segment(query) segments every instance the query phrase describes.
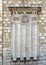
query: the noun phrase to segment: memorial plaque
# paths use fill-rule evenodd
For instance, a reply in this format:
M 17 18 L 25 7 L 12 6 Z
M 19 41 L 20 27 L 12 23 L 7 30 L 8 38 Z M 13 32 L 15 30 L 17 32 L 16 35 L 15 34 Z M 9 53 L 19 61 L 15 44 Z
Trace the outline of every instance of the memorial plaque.
M 11 33 L 12 33 L 11 38 L 12 39 L 12 45 L 14 45 L 12 46 L 13 47 L 12 50 L 13 51 L 12 54 L 13 54 L 13 60 L 16 60 L 17 58 L 19 58 L 22 60 L 26 57 L 27 60 L 29 60 L 30 59 L 30 57 L 33 57 L 36 60 L 37 59 L 37 44 L 38 44 L 38 26 L 37 26 L 37 20 L 36 20 L 36 17 L 34 17 L 34 15 L 28 14 L 28 16 L 26 16 L 23 14 L 23 15 L 20 14 L 17 14 L 19 16 L 20 15 L 20 17 L 18 18 L 19 20 L 16 19 L 16 21 L 14 20 L 14 17 L 13 20 L 15 23 L 12 24 L 12 29 L 11 30 L 13 31 Z M 20 20 L 19 18 L 21 17 L 24 18 Z M 35 18 L 34 20 L 33 18 Z M 23 16 L 24 15 L 24 17 Z M 33 17 L 33 18 L 32 18 Z M 33 20 L 32 19 L 33 19 Z M 18 21 L 18 22 L 17 22 Z M 16 23 L 17 22 L 17 23 Z

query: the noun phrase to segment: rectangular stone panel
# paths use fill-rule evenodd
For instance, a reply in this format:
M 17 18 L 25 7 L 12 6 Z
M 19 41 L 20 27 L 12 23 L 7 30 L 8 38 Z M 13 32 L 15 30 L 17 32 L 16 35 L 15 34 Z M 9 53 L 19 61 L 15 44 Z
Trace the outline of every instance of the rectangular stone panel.
M 28 61 L 30 58 L 30 57 L 34 57 L 32 58 L 37 59 L 37 51 L 38 37 L 37 33 L 38 34 L 37 28 L 38 30 L 37 26 L 38 28 L 37 24 L 37 20 L 33 19 L 32 21 L 32 17 L 34 18 L 33 14 L 31 18 L 31 16 L 29 16 L 29 18 L 28 22 L 22 22 L 22 20 L 20 21 L 21 23 L 18 22 L 17 24 L 15 21 L 12 21 L 12 25 L 11 32 L 12 33 L 11 36 L 11 41 L 12 51 L 11 49 L 13 56 L 13 60 L 17 60 L 15 59 L 20 58 L 22 61 L 25 57 Z M 25 19 L 26 19 L 26 18 L 25 17 Z

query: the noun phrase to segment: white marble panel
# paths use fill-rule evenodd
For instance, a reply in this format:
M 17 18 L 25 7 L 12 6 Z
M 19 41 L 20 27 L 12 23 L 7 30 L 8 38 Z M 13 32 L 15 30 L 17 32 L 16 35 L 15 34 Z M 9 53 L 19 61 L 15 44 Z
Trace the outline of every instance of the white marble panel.
M 27 23 L 26 26 L 26 58 L 28 59 L 32 56 L 31 53 L 32 52 L 31 49 L 31 23 Z
M 11 24 L 11 51 L 13 55 L 13 60 L 15 56 L 15 46 L 14 48 L 15 41 L 15 24 L 13 24 L 15 23 Z
M 16 58 L 21 58 L 23 60 L 25 56 L 27 59 L 30 59 L 30 57 L 34 57 L 34 59 L 37 59 L 37 44 L 38 44 L 38 26 L 37 26 L 37 21 L 36 18 L 34 19 L 32 17 L 34 17 L 34 15 L 29 15 L 29 21 L 28 22 L 26 21 L 26 22 L 22 22 L 22 19 L 18 22 L 17 23 L 15 22 L 15 23 L 13 21 L 11 25 L 13 26 L 11 27 L 11 46 L 12 46 L 12 54 L 13 54 L 13 60 L 16 60 Z M 21 17 L 21 16 L 20 16 Z M 18 19 L 19 20 L 19 19 Z M 14 24 L 13 24 L 14 23 Z
M 16 34 L 15 40 L 16 38 L 15 43 L 16 41 L 15 46 L 16 44 L 15 49 L 15 56 L 16 58 L 20 58 L 20 24 L 16 24 L 17 27 L 15 32 Z
M 26 24 L 25 23 L 21 25 L 21 58 L 22 60 L 25 56 L 26 58 L 26 50 L 25 52 L 26 46 Z
M 38 38 L 38 34 L 37 36 L 38 31 L 37 28 L 38 30 L 37 25 L 37 24 L 32 23 L 32 42 L 33 46 L 32 44 L 33 51 L 32 49 L 33 54 L 32 54 L 35 60 L 36 58 L 37 60 L 37 50 Z

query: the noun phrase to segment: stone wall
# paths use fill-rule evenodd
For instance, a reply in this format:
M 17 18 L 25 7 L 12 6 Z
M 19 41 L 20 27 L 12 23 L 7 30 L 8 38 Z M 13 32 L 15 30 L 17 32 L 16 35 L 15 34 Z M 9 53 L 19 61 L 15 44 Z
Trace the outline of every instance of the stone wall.
M 2 65 L 2 1 L 0 1 L 0 65 Z
M 11 60 L 11 41 L 10 41 L 10 32 L 12 31 L 10 30 L 10 25 L 12 25 L 10 24 L 10 17 L 11 17 L 11 13 L 9 11 L 7 7 L 8 4 L 11 3 L 12 0 L 2 0 L 2 8 L 3 10 L 2 11 L 3 13 L 2 13 L 2 20 L 0 20 L 0 48 L 1 48 L 1 50 L 0 51 L 2 50 L 2 44 L 3 44 L 3 60 L 2 61 L 3 61 L 3 65 L 8 65 L 9 64 L 9 65 L 14 65 L 14 63 L 10 63 Z M 33 64 L 33 65 L 37 65 L 38 64 L 38 65 L 46 65 L 46 3 L 45 0 L 40 0 L 42 2 L 42 10 L 41 13 L 39 13 L 39 22 L 38 25 L 39 25 L 39 50 L 38 51 L 39 52 L 40 61 L 37 62 L 34 62 L 34 61 L 33 62 L 29 62 L 29 64 L 31 64 L 32 65 Z M 2 56 L 2 54 L 0 53 L 1 55 L 0 55 L 0 60 Z M 33 0 L 38 2 L 38 0 Z M 3 23 L 2 23 L 2 20 L 3 20 Z M 3 38 L 2 38 L 2 35 L 3 35 Z M 15 3 L 14 0 L 13 1 Z M 31 2 L 33 2 L 32 0 Z M 2 28 L 4 29 L 2 30 Z M 23 63 L 21 65 L 23 65 Z M 28 65 L 28 62 L 27 65 Z M 2 34 L 2 33 L 4 33 Z M 3 43 L 2 42 L 3 42 Z M 0 63 L 1 64 L 1 63 Z

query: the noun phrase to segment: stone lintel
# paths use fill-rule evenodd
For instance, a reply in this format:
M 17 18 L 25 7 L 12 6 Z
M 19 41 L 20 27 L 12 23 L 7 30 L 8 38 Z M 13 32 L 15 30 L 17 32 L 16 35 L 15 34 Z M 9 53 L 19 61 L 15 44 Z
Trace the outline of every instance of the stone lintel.
M 23 12 L 34 13 L 35 12 L 36 14 L 36 11 L 38 15 L 40 11 L 41 13 L 41 7 L 8 7 L 8 8 L 12 15 L 13 12 L 17 13 L 15 12 L 21 12 L 19 13 Z

